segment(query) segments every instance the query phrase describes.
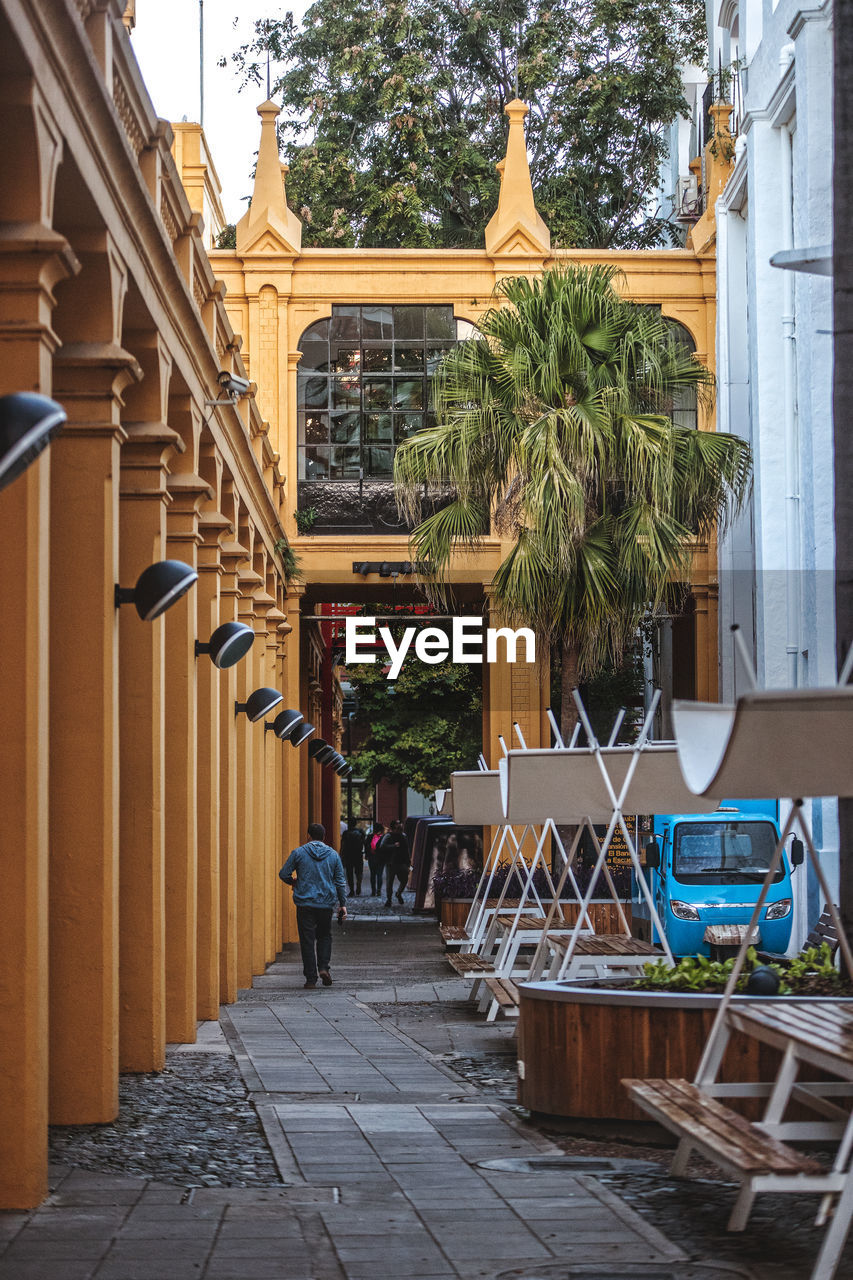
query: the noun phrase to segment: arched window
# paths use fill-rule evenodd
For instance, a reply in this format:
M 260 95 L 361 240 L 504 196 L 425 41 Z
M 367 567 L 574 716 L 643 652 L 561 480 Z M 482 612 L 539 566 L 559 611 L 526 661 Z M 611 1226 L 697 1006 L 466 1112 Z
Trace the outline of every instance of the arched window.
M 673 399 L 672 414 L 673 421 L 676 425 L 692 429 L 698 429 L 697 393 L 695 388 L 685 387 L 679 391 Z M 668 318 L 667 323 L 676 342 L 686 351 L 694 355 L 696 348 L 695 343 L 690 333 L 685 326 L 674 320 Z
M 299 346 L 302 355 L 297 374 L 299 480 L 358 481 L 362 479 L 391 480 L 394 452 L 398 444 L 434 420 L 430 407 L 430 380 L 439 362 L 453 345 L 477 332 L 468 321 L 454 319 L 452 305 L 335 305 L 331 318 L 318 321 L 303 333 Z

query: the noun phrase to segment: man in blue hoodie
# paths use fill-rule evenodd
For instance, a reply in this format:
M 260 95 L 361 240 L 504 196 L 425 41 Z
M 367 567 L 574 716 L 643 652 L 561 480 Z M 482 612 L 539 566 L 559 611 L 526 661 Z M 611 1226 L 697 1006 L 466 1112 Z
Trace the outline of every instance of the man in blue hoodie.
M 319 822 L 308 826 L 309 842 L 293 850 L 279 873 L 279 877 L 293 889 L 306 989 L 316 988 L 318 975 L 324 986 L 331 986 L 332 980 L 329 970 L 332 946 L 331 926 L 334 907 L 339 904 L 339 919 L 346 919 L 346 878 L 342 862 L 335 850 L 325 843 L 325 829 Z

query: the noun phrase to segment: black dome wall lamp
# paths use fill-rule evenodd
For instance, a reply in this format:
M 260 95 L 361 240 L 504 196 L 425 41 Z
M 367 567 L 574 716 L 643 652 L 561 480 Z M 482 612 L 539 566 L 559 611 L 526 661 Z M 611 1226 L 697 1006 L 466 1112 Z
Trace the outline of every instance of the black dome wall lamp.
M 263 687 L 252 692 L 245 703 L 235 702 L 235 715 L 242 712 L 246 714 L 250 722 L 254 723 L 262 719 L 276 706 L 283 700 L 283 695 L 273 688 Z
M 352 772 L 351 768 L 345 759 L 342 757 L 340 762 L 335 769 L 336 774 L 343 777 L 349 772 Z
M 314 758 L 318 757 L 320 753 L 326 750 L 329 744 L 322 738 L 317 738 L 308 746 L 308 753 L 309 757 Z
M 290 734 L 290 742 L 293 747 L 298 747 L 315 733 L 315 728 L 310 722 L 304 721 Z
M 252 646 L 255 636 L 254 631 L 244 623 L 229 621 L 216 628 L 207 643 L 195 641 L 195 655 L 208 654 L 217 669 L 225 669 L 234 665 L 242 659 Z
M 168 609 L 196 583 L 198 578 L 197 572 L 184 562 L 175 560 L 165 560 L 154 563 L 141 573 L 134 588 L 122 588 L 117 584 L 115 588 L 115 606 L 133 602 L 140 618 L 145 621 L 152 621 Z
M 15 393 L 0 397 L 0 490 L 9 485 L 36 459 L 67 420 L 65 411 L 58 403 L 46 397 L 31 393 Z
M 279 713 L 272 723 L 265 724 L 265 730 L 271 730 L 276 733 L 277 737 L 283 741 L 288 739 L 303 723 L 303 717 L 300 712 L 292 709 L 288 709 Z
M 331 763 L 336 754 L 334 747 L 327 744 L 323 751 L 317 754 L 316 759 L 318 763 L 325 766 Z
M 344 763 L 344 757 L 338 752 L 336 750 L 334 754 L 327 762 L 335 771 Z

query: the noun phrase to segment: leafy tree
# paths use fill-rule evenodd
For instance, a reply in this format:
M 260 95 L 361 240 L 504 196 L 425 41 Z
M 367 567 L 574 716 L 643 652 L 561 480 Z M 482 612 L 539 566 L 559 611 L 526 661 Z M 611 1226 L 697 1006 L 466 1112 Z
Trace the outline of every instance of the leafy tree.
M 458 344 L 443 360 L 433 387 L 438 424 L 417 434 L 396 451 L 395 477 L 401 502 L 412 520 L 418 520 L 423 490 L 456 491 L 452 502 L 420 523 L 412 535 L 413 558 L 429 562 L 436 576 L 429 589 L 436 600 L 442 598 L 444 573 L 456 544 L 476 545 L 489 519 L 512 546 L 493 579 L 493 601 L 509 621 L 533 626 L 545 640 L 562 642 L 562 722 L 567 733 L 575 721 L 570 689 L 620 657 L 644 615 L 667 602 L 675 585 L 688 578 L 692 538 L 705 536 L 747 492 L 751 467 L 749 445 L 734 436 L 676 426 L 671 413 L 683 392 L 710 389 L 711 376 L 682 345 L 660 312 L 622 300 L 614 288 L 616 268 L 566 266 L 547 271 L 540 279 L 510 278 L 498 285 L 499 305 L 480 324 L 481 336 Z
M 347 674 L 357 692 L 359 708 L 353 728 L 367 733 L 350 758 L 356 772 L 374 781 L 384 777 L 427 795 L 446 784 L 453 770 L 475 768 L 481 745 L 481 668 L 447 662 L 429 666 L 412 657 L 405 661 L 398 677 L 392 683 L 386 679 L 381 662 L 347 667 Z
M 263 84 L 268 51 L 277 72 L 272 91 L 283 103 L 282 143 L 289 166 L 288 197 L 303 220 L 303 243 L 324 246 L 478 246 L 498 196 L 497 163 L 505 151 L 505 104 L 517 96 L 529 104 L 528 146 L 538 206 L 558 245 L 642 248 L 674 239 L 675 227 L 648 204 L 666 148 L 665 127 L 685 111 L 679 66 L 702 57 L 705 35 L 704 6 L 697 0 L 576 0 L 570 5 L 537 0 L 316 0 L 299 27 L 291 16 L 257 23 L 254 39 L 232 56 L 246 83 Z

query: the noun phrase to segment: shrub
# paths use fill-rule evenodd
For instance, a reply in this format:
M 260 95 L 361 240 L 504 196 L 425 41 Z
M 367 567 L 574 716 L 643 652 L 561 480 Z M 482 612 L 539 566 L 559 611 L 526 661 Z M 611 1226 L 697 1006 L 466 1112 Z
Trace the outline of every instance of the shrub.
M 454 870 L 446 872 L 441 871 L 435 874 L 432 884 L 437 908 L 443 898 L 469 898 L 473 897 L 480 879 L 480 872 L 475 870 Z M 630 896 L 630 870 L 620 867 L 610 869 L 620 899 L 625 900 Z M 510 863 L 502 862 L 496 867 L 490 890 L 490 896 L 499 897 L 510 873 Z M 521 898 L 525 873 L 515 869 L 507 889 L 506 898 Z M 540 897 L 550 896 L 550 888 L 544 869 L 537 867 L 533 879 L 533 886 Z M 581 864 L 575 864 L 575 873 L 581 893 L 586 893 L 593 869 Z M 599 875 L 593 896 L 610 897 L 609 891 L 603 877 Z M 564 896 L 570 896 L 568 888 Z
M 684 958 L 673 967 L 664 959 L 644 965 L 644 974 L 631 985 L 636 988 L 644 990 L 703 993 L 723 992 L 734 965 L 734 958 L 719 962 L 700 955 Z M 829 944 L 823 943 L 820 948 L 810 947 L 786 964 L 774 963 L 768 966 L 776 972 L 780 980 L 779 995 L 843 995 L 851 992 L 851 984 L 836 970 Z M 750 947 L 735 990 L 744 993 L 752 970 L 763 964 L 754 947 Z

